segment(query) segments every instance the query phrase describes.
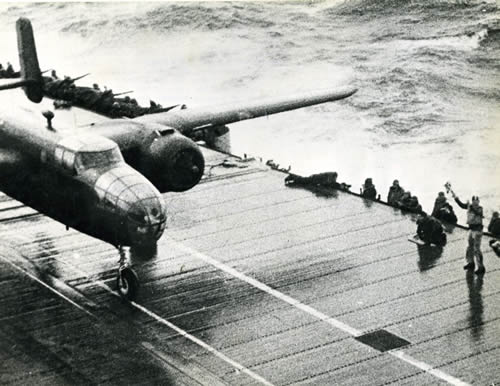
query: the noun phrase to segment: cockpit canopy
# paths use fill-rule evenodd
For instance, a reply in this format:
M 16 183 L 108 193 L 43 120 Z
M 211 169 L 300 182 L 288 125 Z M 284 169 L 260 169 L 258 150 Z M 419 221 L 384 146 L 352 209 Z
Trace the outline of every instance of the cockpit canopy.
M 69 172 L 73 174 L 79 174 L 89 169 L 98 168 L 105 168 L 124 161 L 118 145 L 114 142 L 104 137 L 92 135 L 79 135 L 66 137 L 59 142 L 56 146 L 54 154 L 54 158 L 56 163 Z
M 116 143 L 113 149 L 97 151 L 81 151 L 76 154 L 75 164 L 77 171 L 90 169 L 93 168 L 103 167 L 118 163 L 123 161 L 122 155 Z

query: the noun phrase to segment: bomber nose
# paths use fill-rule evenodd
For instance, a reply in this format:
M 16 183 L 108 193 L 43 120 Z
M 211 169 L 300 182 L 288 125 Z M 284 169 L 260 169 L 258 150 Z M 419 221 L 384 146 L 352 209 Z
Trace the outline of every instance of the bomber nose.
M 119 228 L 113 226 L 116 242 L 120 245 L 135 246 L 154 245 L 163 233 L 166 223 L 166 206 L 163 198 L 158 190 L 142 175 L 127 165 L 122 164 L 105 171 L 100 175 L 95 183 L 95 189 L 105 213 L 119 214 L 120 220 Z
M 162 235 L 164 231 L 166 223 L 166 211 L 164 202 L 162 196 L 158 194 L 152 197 L 143 198 L 136 201 L 131 205 L 127 213 L 128 218 L 129 230 L 133 243 L 138 244 L 150 243 L 159 239 Z

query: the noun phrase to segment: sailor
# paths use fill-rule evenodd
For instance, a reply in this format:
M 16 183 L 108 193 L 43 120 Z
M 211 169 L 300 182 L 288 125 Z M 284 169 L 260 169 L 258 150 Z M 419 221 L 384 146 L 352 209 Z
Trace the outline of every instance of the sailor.
M 475 256 L 478 268 L 475 272 L 476 274 L 481 275 L 485 273 L 485 268 L 483 262 L 483 256 L 481 250 L 481 244 L 483 224 L 483 208 L 479 205 L 480 201 L 478 196 L 472 196 L 472 203 L 467 202 L 463 203 L 455 193 L 451 189 L 451 192 L 455 200 L 460 207 L 467 210 L 467 223 L 469 226 L 468 246 L 466 252 L 466 264 L 464 267 L 465 270 L 472 270 L 475 268 L 474 257 Z
M 446 204 L 447 200 L 445 196 L 444 192 L 440 192 L 439 191 L 438 196 L 435 200 L 432 216 L 436 216 L 434 215 L 439 212 L 442 207 Z
M 397 202 L 401 199 L 404 193 L 404 189 L 399 185 L 399 181 L 397 179 L 393 181 L 393 185 L 390 188 L 388 193 L 387 202 L 389 205 L 396 206 Z
M 418 197 L 414 196 L 411 196 L 410 198 L 407 206 L 406 209 L 414 213 L 422 213 L 422 206 L 419 204 Z
M 500 222 L 499 211 L 494 211 L 490 223 L 488 227 L 488 231 L 496 238 L 500 238 Z
M 432 216 L 428 216 L 426 212 L 422 212 L 420 217 L 417 221 L 417 234 L 419 238 L 427 244 L 434 244 L 438 246 L 443 246 L 446 242 L 446 235 L 444 232 L 443 226 L 441 224 L 437 219 Z
M 96 83 L 93 84 L 93 89 L 97 91 L 100 91 L 99 85 Z
M 448 203 L 444 192 L 439 192 L 434 205 L 432 216 L 440 220 L 453 224 L 457 224 L 457 217 L 454 212 L 453 207 Z
M 352 186 L 345 183 L 337 183 L 338 172 L 325 172 L 323 173 L 313 174 L 307 177 L 304 177 L 291 173 L 285 178 L 285 184 L 288 185 L 295 184 L 307 186 L 318 187 L 331 188 L 339 190 L 348 190 Z
M 366 178 L 365 182 L 360 190 L 361 196 L 368 199 L 375 200 L 377 195 L 377 192 L 375 187 L 372 181 L 372 178 Z
M 500 221 L 499 212 L 495 211 L 493 214 L 492 218 L 488 227 L 488 231 L 496 238 L 491 240 L 490 240 L 489 244 L 496 254 L 500 257 Z
M 51 73 L 51 77 L 54 79 L 58 79 L 58 77 L 55 70 L 52 70 Z
M 409 207 L 411 198 L 411 192 L 409 191 L 405 191 L 401 197 L 396 203 L 396 206 L 401 209 L 406 209 Z
M 13 68 L 11 63 L 9 62 L 8 61 L 7 66 L 5 71 L 5 75 L 10 78 L 14 76 L 15 72 Z
M 337 182 L 338 172 L 323 172 L 325 173 L 320 173 L 309 176 L 309 184 L 312 184 L 314 186 L 331 188 L 336 189 L 340 189 L 341 185 Z

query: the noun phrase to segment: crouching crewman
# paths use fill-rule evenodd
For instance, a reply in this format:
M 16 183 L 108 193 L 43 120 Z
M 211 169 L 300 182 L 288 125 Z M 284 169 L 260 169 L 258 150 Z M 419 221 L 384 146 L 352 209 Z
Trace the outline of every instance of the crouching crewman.
M 442 225 L 435 217 L 429 216 L 423 211 L 421 217 L 417 221 L 417 234 L 419 238 L 427 244 L 433 244 L 437 246 L 443 246 L 446 244 L 447 238 Z

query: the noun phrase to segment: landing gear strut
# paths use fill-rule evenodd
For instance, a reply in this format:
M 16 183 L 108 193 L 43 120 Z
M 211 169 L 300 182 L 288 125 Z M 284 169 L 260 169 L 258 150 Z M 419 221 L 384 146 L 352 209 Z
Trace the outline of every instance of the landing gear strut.
M 131 268 L 130 263 L 130 251 L 124 247 L 120 245 L 119 250 L 120 258 L 118 272 L 117 283 L 117 287 L 118 291 L 122 297 L 130 301 L 134 300 L 138 292 L 139 286 L 139 282 L 138 277 L 135 271 Z

